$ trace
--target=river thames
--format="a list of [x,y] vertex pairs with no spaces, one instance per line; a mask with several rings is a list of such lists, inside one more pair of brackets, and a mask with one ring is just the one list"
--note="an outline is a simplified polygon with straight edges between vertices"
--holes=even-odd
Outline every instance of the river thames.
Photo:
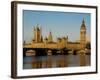
[[37,69],[40,68],[38,69],[43,68],[50,68],[65,67],[71,67],[86,66],[90,66],[91,64],[91,55],[78,55],[80,54],[76,55],[71,54],[67,55],[57,55],[45,56],[47,55],[43,56],[24,56],[23,59],[23,69]]

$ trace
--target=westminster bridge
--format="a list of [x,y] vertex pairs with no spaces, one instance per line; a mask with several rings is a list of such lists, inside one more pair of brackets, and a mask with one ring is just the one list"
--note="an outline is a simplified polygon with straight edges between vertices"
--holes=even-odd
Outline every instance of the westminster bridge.
[[64,55],[71,54],[69,53],[75,54],[79,53],[80,50],[70,49],[64,48],[60,49],[56,48],[23,48],[23,55],[25,56],[29,55],[27,56],[36,55],[42,56],[40,55],[44,56],[42,55],[59,55],[57,54],[61,55],[63,54]]

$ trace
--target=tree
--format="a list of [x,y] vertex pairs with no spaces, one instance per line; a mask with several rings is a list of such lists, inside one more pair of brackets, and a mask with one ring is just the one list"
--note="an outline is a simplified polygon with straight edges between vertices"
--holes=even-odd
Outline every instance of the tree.
[[91,43],[89,42],[86,43],[86,48],[89,49],[91,49]]

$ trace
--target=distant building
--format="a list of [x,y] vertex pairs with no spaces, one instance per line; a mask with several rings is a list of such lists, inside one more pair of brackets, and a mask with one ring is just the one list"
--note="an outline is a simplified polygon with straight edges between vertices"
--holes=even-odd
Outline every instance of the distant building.
[[77,42],[71,42],[68,40],[68,36],[60,38],[61,37],[57,38],[57,40],[55,43],[53,40],[52,32],[49,32],[48,36],[44,38],[42,36],[42,29],[38,27],[40,26],[38,25],[36,25],[33,30],[33,38],[31,43],[30,44],[26,43],[22,44],[25,46],[23,47],[32,48],[56,48],[61,49],[61,48],[76,49],[85,49],[86,43],[86,27],[84,19],[83,19],[80,29],[80,40]]

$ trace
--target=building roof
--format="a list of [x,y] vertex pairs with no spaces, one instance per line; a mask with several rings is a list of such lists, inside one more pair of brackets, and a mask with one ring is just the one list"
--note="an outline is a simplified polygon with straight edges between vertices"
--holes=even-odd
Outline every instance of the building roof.
[[56,44],[56,42],[48,42],[48,43],[52,44],[50,43]]
[[81,27],[81,29],[85,29],[86,30],[85,20],[83,19]]
[[81,44],[78,42],[69,42],[67,43],[74,44]]

